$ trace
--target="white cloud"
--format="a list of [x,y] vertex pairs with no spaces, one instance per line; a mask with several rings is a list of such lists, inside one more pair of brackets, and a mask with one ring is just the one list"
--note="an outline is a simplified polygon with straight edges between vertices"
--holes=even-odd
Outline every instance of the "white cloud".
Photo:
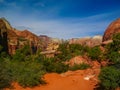
[[102,22],[90,22],[86,20],[86,22],[85,20],[83,24],[83,22],[71,23],[70,20],[67,22],[65,21],[64,23],[64,20],[49,20],[45,21],[30,21],[26,22],[28,21],[24,22],[24,21],[20,23],[19,21],[18,25],[16,22],[16,26],[22,25],[23,26],[29,27],[31,29],[29,30],[37,34],[38,35],[43,34],[53,37],[62,38],[66,38],[66,39],[75,37],[90,36],[96,34],[101,34],[102,31],[103,33],[105,29],[108,24],[108,22],[100,21]]
[[[6,16],[8,20],[12,25],[14,27],[20,27],[20,26],[24,27],[23,30],[26,26],[27,28],[25,29],[29,29],[32,32],[38,35],[44,34],[52,37],[63,38],[67,39],[70,38],[74,38],[86,36],[92,36],[96,34],[102,34],[113,19],[108,19],[114,14],[110,13],[100,14],[88,17],[82,18],[72,18],[56,19],[50,19],[52,20],[48,19],[48,20],[44,18],[41,18],[41,15],[38,19],[38,16],[36,20],[36,17],[34,15],[30,16],[24,16],[24,14],[20,14],[13,11],[14,12],[12,12],[8,10],[9,11],[4,11],[1,13],[0,11],[0,16]],[[49,17],[49,12],[48,15]]]

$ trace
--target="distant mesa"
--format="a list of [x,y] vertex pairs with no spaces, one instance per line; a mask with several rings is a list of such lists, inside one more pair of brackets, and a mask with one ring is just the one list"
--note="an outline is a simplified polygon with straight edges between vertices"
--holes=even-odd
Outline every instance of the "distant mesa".
[[103,41],[104,42],[109,40],[113,40],[112,39],[113,34],[120,33],[120,18],[118,18],[118,19],[114,21],[109,25],[105,31],[103,38],[102,42]]
[[97,35],[93,37],[89,37],[79,38],[73,38],[69,40],[69,44],[78,44],[85,45],[91,47],[93,47],[101,44],[102,42],[102,36],[98,35]]

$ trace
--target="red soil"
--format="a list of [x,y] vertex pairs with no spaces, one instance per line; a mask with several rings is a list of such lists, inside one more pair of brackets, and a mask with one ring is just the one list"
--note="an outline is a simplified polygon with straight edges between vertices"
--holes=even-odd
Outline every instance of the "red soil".
[[19,85],[16,83],[14,85],[14,90],[93,90],[95,86],[96,82],[94,79],[96,78],[93,77],[88,80],[83,79],[87,76],[89,75],[84,74],[87,72],[84,70],[79,70],[77,71],[69,71],[65,73],[61,74],[52,73],[48,74],[47,73],[44,77],[47,83],[46,85],[37,86],[33,88],[23,88]]

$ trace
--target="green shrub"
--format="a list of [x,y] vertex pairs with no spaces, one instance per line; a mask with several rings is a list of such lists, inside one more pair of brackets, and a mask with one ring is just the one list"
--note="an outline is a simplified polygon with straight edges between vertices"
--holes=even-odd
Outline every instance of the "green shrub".
[[90,48],[88,52],[88,56],[93,60],[100,60],[101,58],[102,52],[99,47],[95,46],[97,47]]
[[10,73],[8,68],[7,67],[6,63],[4,61],[0,61],[0,90],[4,88],[10,87],[11,85],[12,80],[11,73]]
[[108,62],[113,62],[115,64],[120,63],[120,33],[116,33],[118,34],[114,34],[112,40],[113,38],[113,42],[108,44],[108,46],[107,44],[105,48],[106,50],[106,58],[110,61]]
[[105,50],[105,52],[106,60],[110,61],[109,62],[109,67],[106,67],[102,68],[102,69],[99,75],[100,82],[99,86],[100,90],[114,90],[118,87],[120,87],[120,33],[116,33],[118,34],[114,34],[112,40],[114,41],[106,45]]
[[113,62],[115,64],[116,63],[120,63],[120,53],[113,51],[111,53],[110,51],[107,55],[108,60],[109,58],[109,62]]
[[65,43],[60,44],[58,50],[58,51],[62,52],[56,56],[59,60],[65,61],[69,60],[73,57],[80,55],[84,55],[88,50],[88,47],[87,46],[83,46],[79,44],[70,44],[67,42],[63,42]]
[[120,49],[120,33],[117,33],[113,35],[112,40],[113,38],[113,42],[112,46],[114,50],[115,51],[119,51]]
[[86,69],[90,67],[90,65],[83,63],[81,64],[75,64],[75,65],[70,67],[69,70],[75,71],[76,70],[82,70]]
[[54,58],[45,58],[40,60],[39,59],[39,63],[42,63],[43,66],[47,73],[48,72],[53,72],[60,73],[64,72],[68,70],[68,65],[66,65],[60,61],[56,61],[56,59]]
[[28,61],[22,62],[14,61],[10,63],[10,67],[12,74],[13,80],[19,83],[21,86],[26,87],[31,87],[41,84],[45,83],[45,82],[42,78],[45,73],[44,69],[43,71],[43,66],[39,63],[34,62],[36,61]]
[[72,58],[69,47],[69,43],[67,41],[59,45],[58,51],[61,53],[57,55],[56,58],[59,60],[65,61],[71,59]]
[[27,57],[28,58],[31,54],[31,49],[29,45],[26,45],[22,48],[17,50],[15,54],[11,57],[13,57],[13,60],[21,61],[25,61]]
[[45,71],[43,67],[42,63],[39,63],[34,59],[35,55],[31,55],[29,51],[29,47],[25,47],[20,50],[18,50],[16,54],[12,57],[14,59],[12,59],[8,57],[4,58],[6,57],[0,57],[0,89],[2,88],[6,88],[6,87],[11,85],[12,82],[18,82],[21,86],[26,87],[30,87],[45,83],[44,79],[43,81],[43,76],[45,73]]
[[71,52],[74,56],[79,55],[83,55],[85,51],[84,49],[85,47],[79,44],[70,44],[69,46],[70,54]]
[[102,69],[99,75],[100,82],[100,86],[102,89],[103,90],[114,90],[118,87],[120,87],[120,70],[114,67],[110,66],[111,67],[106,67],[102,68]]
[[54,69],[53,67],[53,72],[62,73],[67,71],[68,69],[68,65],[65,65],[65,64],[61,62],[56,62],[58,63],[54,63],[53,65]]

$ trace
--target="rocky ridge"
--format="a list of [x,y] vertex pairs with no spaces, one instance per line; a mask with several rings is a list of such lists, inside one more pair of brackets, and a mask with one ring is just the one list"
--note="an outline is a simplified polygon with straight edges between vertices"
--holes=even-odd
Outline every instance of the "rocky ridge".
[[[4,18],[0,18],[0,24],[1,28],[0,26],[1,33],[1,37],[3,33],[4,34],[5,31],[6,35],[6,41],[7,45],[4,46],[3,44],[2,46],[7,48],[8,46],[8,50],[5,51],[7,51],[11,54],[14,54],[17,49],[20,48],[29,43],[31,47],[36,47],[34,48],[40,47],[39,41],[40,42],[39,38],[37,37],[38,36],[32,33],[27,30],[21,31],[18,30],[13,28],[8,21]],[[3,40],[5,38],[4,36]],[[1,43],[3,42],[2,40]]]

